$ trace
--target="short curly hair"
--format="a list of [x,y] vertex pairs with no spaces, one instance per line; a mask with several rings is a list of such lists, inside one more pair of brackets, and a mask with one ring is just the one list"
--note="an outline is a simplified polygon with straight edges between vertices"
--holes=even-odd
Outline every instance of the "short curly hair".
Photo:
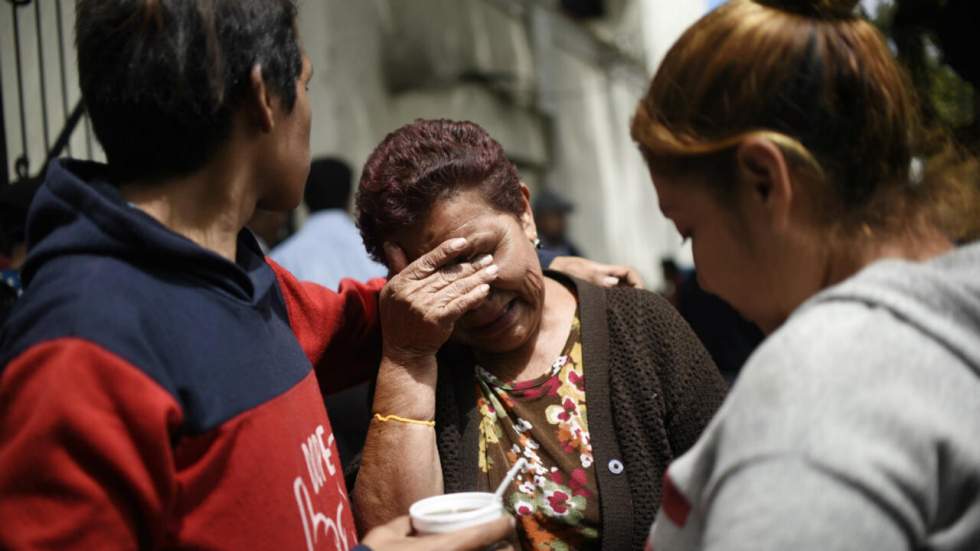
[[377,261],[386,262],[382,246],[389,237],[423,221],[436,201],[464,189],[478,187],[490,205],[500,211],[520,216],[525,208],[519,176],[515,167],[506,156],[501,145],[477,124],[465,121],[419,119],[392,132],[378,145],[369,157],[363,170],[356,198],[357,221],[367,250]]

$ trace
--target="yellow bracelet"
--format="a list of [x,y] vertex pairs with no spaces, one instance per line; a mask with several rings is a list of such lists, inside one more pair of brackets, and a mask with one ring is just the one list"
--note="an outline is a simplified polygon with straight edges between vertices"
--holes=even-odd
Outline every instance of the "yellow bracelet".
[[433,427],[435,426],[435,420],[421,420],[406,418],[395,415],[383,415],[379,413],[375,413],[374,418],[381,422],[385,422],[394,421],[407,424],[422,425],[422,426]]

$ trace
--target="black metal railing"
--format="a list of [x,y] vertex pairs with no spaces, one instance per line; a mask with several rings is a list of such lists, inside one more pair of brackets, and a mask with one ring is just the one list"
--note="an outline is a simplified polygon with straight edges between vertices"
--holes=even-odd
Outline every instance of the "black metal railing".
[[[72,0],[6,0],[7,7],[0,5],[0,9],[8,8],[12,26],[14,62],[12,67],[0,67],[0,76],[4,83],[14,79],[15,86],[7,88],[0,86],[0,106],[16,100],[17,109],[0,109],[0,185],[26,180],[39,175],[49,161],[64,154],[80,153],[90,159],[93,154],[92,136],[81,98],[72,102],[69,94],[73,87],[69,82],[70,58],[65,52],[66,42],[64,28],[64,3]],[[13,112],[17,118],[14,128],[19,134],[19,148],[7,134],[7,122],[4,118],[4,112]],[[71,146],[72,136],[81,123],[84,128],[84,152],[73,152]],[[25,59],[24,46],[34,40],[37,50],[36,65]],[[33,93],[40,101],[37,113],[27,111],[28,99]],[[56,82],[49,82],[48,64],[52,62],[51,57],[58,66]],[[25,79],[27,71],[37,71],[37,84],[36,88]],[[29,131],[37,125],[41,126],[41,139],[32,141]],[[60,94],[60,102],[53,102],[61,108],[50,109],[52,94]],[[33,27],[22,20],[33,10],[34,23]],[[52,141],[51,128],[60,124],[61,128]],[[14,97],[4,95],[4,89],[12,89]],[[31,163],[39,159],[45,160],[38,166]],[[52,49],[57,49],[57,56],[52,55]],[[35,175],[30,173],[35,165]]]

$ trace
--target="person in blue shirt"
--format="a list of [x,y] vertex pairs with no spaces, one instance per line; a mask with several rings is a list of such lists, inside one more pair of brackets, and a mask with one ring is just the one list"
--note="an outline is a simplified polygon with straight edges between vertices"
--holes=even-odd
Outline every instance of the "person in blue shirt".
[[304,193],[304,202],[310,211],[310,215],[300,230],[273,249],[270,255],[274,260],[292,272],[298,279],[312,281],[332,289],[336,289],[341,279],[350,278],[365,281],[387,275],[387,269],[368,256],[357,228],[347,210],[352,189],[352,175],[350,167],[344,161],[334,158],[319,158],[312,162]]

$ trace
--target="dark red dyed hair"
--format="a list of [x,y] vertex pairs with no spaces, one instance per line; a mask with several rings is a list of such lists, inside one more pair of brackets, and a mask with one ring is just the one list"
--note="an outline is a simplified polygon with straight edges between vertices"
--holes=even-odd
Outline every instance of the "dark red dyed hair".
[[419,119],[387,135],[369,157],[363,170],[356,199],[357,220],[367,251],[377,260],[385,262],[383,243],[393,235],[422,222],[436,202],[462,189],[478,187],[489,204],[499,211],[521,216],[525,208],[518,173],[500,146],[484,129],[472,122],[462,121]]

